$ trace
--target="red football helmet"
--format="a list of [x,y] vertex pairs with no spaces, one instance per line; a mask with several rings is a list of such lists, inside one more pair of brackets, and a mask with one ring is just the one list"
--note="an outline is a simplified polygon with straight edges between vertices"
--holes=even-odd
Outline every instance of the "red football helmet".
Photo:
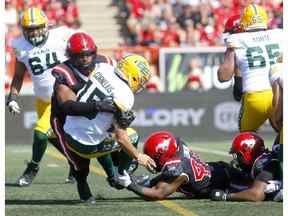
[[97,53],[97,47],[94,42],[91,36],[86,33],[82,32],[79,32],[75,33],[69,38],[66,51],[71,63],[81,72],[87,75],[94,69],[95,65],[95,61]]
[[164,131],[159,131],[154,133],[153,133],[148,137],[144,143],[144,153],[148,155],[155,161],[157,166],[156,170],[159,172],[167,160],[171,158],[177,151],[178,147],[175,137],[170,132]]
[[241,16],[239,15],[234,15],[230,17],[229,17],[226,22],[225,24],[224,33],[229,33],[231,34],[238,33],[242,32],[242,30],[240,26],[240,20]]
[[264,140],[257,134],[253,132],[241,132],[234,137],[230,151],[230,152],[240,165],[243,164],[247,166],[252,166],[257,157],[259,157],[265,150]]

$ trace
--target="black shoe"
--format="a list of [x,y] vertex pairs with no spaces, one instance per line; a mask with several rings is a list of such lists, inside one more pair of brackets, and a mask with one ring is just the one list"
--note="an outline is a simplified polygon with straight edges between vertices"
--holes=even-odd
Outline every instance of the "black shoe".
[[133,159],[129,166],[127,170],[127,173],[130,175],[134,173],[138,167],[138,161],[134,159],[134,161]]
[[139,185],[144,186],[149,186],[150,184],[150,176],[145,174],[143,174],[138,176],[134,175],[130,175],[131,180]]
[[17,180],[16,184],[21,187],[26,187],[31,185],[39,170],[39,167],[34,164],[30,162],[30,163],[27,164],[27,167],[23,173]]
[[81,199],[81,203],[82,202],[89,205],[95,205],[96,203],[96,199],[92,196],[89,197],[89,198],[85,200]]
[[76,181],[75,177],[73,176],[71,168],[70,168],[68,176],[65,181],[65,183],[72,184],[74,184]]
[[117,182],[117,177],[113,176],[114,177],[107,177],[106,179],[108,183],[111,187],[116,188],[118,190],[124,189],[124,187]]

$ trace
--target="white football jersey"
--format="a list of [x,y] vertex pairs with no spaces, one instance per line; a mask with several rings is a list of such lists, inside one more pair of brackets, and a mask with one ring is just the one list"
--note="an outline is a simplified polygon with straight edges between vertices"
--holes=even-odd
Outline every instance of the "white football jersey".
[[281,88],[283,88],[283,79],[282,75],[283,73],[284,67],[283,63],[278,63],[272,66],[271,67],[269,73],[269,78],[271,85],[276,81],[278,82]]
[[233,48],[235,52],[236,56],[236,63],[241,72],[242,78],[243,88],[242,92],[250,92],[261,91],[271,89],[269,78],[269,72],[271,65],[275,64],[277,58],[279,54],[283,52],[283,33],[281,29],[274,29],[265,31],[249,32],[240,33],[229,35],[227,38],[226,44],[228,48]]
[[23,36],[14,40],[12,44],[17,60],[25,64],[26,68],[32,79],[35,96],[45,101],[50,101],[53,90],[53,86],[55,80],[51,73],[52,68],[58,64],[63,62],[68,59],[65,55],[66,46],[69,38],[74,31],[65,26],[50,29],[47,41],[42,45],[35,47],[30,44]]
[[[94,71],[90,76],[89,80],[85,86],[79,91],[77,96],[79,101],[83,102],[92,101],[98,101],[108,96],[112,96],[114,101],[121,106],[122,109],[127,110],[131,110],[134,104],[134,95],[129,86],[114,72],[115,68],[109,64],[103,63],[99,63],[96,67]],[[100,112],[95,115],[90,117],[91,118],[76,116],[67,116],[66,121],[64,127],[64,131],[70,135],[74,139],[85,145],[96,145],[100,143],[107,137],[111,134],[107,131],[111,128],[114,119],[113,114],[105,112]]]

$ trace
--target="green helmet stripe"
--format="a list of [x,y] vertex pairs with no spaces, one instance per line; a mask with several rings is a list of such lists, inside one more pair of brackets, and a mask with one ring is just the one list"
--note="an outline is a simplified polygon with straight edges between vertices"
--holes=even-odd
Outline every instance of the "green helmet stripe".
[[255,15],[257,15],[257,9],[255,4],[252,4],[253,10],[254,8]]
[[32,24],[33,22],[34,24],[34,15],[33,10],[34,12],[33,8],[30,8],[29,11]]

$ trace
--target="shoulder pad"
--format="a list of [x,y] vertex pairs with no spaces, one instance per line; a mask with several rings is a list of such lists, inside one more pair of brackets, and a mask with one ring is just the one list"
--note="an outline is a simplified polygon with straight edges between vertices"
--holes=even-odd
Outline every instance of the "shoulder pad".
[[163,176],[165,179],[169,179],[174,178],[179,176],[184,172],[183,169],[182,162],[181,158],[173,158],[169,160],[164,164],[164,165],[161,172]]
[[279,161],[277,158],[277,153],[271,152],[267,152],[269,153],[264,153],[258,157],[255,161],[251,170],[252,177],[254,178],[265,169],[268,167],[273,166],[278,166],[276,165],[280,162]]
[[96,64],[99,63],[106,63],[110,65],[115,66],[113,59],[112,59],[108,56],[103,55],[99,54],[97,54],[96,59]]
[[65,63],[63,63],[54,67],[51,73],[55,77],[56,81],[62,84],[65,84],[71,86],[75,85],[77,82],[77,81],[73,72]]
[[225,41],[227,48],[232,48],[234,49],[242,47],[241,46],[240,39],[239,35],[242,33],[237,33],[239,34],[232,34],[227,37]]

